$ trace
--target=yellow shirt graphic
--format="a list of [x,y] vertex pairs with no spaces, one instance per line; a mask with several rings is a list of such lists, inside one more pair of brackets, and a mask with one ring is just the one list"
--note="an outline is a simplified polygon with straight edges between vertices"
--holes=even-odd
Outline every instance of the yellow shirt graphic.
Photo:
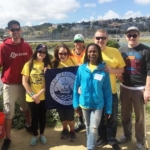
[[[34,60],[33,63],[33,67],[30,73],[30,78],[29,75],[29,62],[28,62],[25,64],[21,73],[22,74],[29,77],[30,83],[29,81],[30,85],[30,86],[32,90],[34,93],[38,93],[45,85],[44,70],[44,62],[38,62]],[[33,102],[32,98],[27,94],[26,95],[26,101],[29,102]],[[40,100],[45,100],[45,93],[44,93],[40,96]]]

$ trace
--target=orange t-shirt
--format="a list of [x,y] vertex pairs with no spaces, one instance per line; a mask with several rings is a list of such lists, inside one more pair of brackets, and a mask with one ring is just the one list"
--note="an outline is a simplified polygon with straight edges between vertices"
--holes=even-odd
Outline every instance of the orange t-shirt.
[[76,54],[74,50],[73,50],[70,52],[74,55],[70,57],[72,57],[75,58],[78,63],[78,65],[82,64],[84,59],[85,51],[84,49],[83,52],[79,55]]

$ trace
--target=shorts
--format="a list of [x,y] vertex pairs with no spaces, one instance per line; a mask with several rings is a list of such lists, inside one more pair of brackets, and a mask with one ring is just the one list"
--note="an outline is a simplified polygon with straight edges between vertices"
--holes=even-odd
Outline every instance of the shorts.
[[18,99],[20,101],[18,101],[20,105],[20,106],[23,111],[27,111],[28,110],[28,106],[25,99],[25,90],[22,84],[4,84],[3,87],[3,108],[4,106],[3,110],[5,114],[7,119],[12,119],[14,115],[15,107],[15,103]]
[[68,120],[69,121],[73,121],[74,119],[74,109],[72,108],[70,109],[57,109],[58,115],[59,113],[60,121],[64,121]]

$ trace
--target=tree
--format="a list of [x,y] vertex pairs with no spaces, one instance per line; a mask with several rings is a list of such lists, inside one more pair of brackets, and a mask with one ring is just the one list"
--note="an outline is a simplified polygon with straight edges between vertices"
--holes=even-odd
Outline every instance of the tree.
[[57,28],[58,30],[62,30],[62,26],[60,25],[58,25]]

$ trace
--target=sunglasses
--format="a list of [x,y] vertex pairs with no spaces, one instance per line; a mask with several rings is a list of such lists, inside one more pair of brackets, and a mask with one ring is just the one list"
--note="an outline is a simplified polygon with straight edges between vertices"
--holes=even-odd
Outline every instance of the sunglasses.
[[132,38],[137,38],[138,35],[137,34],[133,34],[133,35],[128,34],[127,37],[129,38],[134,37]]
[[75,41],[73,42],[75,43],[83,43],[83,41],[77,40]]
[[100,40],[101,39],[102,40],[106,40],[108,38],[106,37],[95,37],[96,40]]
[[20,31],[20,28],[11,28],[10,30],[11,32]]
[[40,50],[42,51],[40,51],[39,49],[38,53],[43,54],[47,54],[47,52],[45,51]]
[[69,54],[67,53],[57,53],[62,56],[62,55],[67,56]]

